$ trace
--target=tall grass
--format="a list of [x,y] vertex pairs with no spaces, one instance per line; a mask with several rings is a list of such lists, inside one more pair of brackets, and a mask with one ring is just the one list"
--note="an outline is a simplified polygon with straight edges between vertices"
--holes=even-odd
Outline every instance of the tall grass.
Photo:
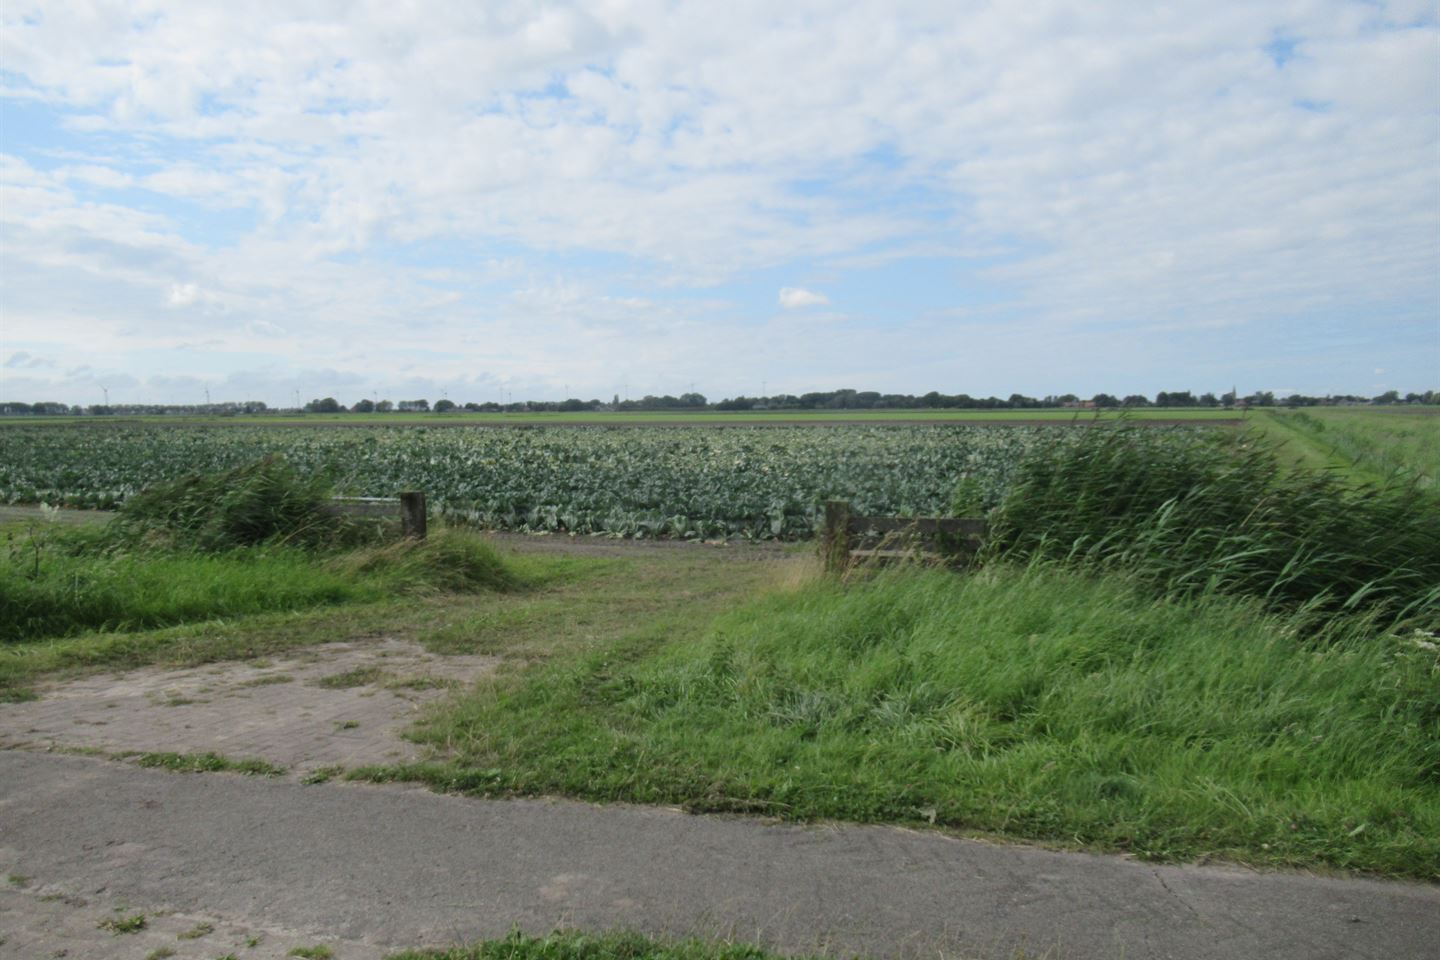
[[478,534],[442,529],[426,541],[409,540],[345,552],[318,553],[298,548],[268,545],[212,553],[160,548],[117,550],[107,532],[49,531],[43,545],[22,541],[0,551],[0,643],[68,636],[89,631],[125,631],[337,604],[370,602],[401,595],[510,590],[524,585],[524,577]]
[[210,555],[189,553],[53,554],[42,559],[37,577],[29,562],[11,563],[0,560],[0,643],[68,635],[88,630],[124,631],[255,613],[378,599],[382,594],[377,584],[345,577],[317,566],[312,556],[295,550],[249,551]]
[[1314,623],[1303,615],[1266,613],[1258,602],[1212,595],[1161,601],[1122,578],[1093,576],[1039,561],[1027,567],[997,564],[965,577],[937,570],[901,570],[846,584],[820,582],[759,601],[718,620],[704,641],[656,645],[653,638],[538,668],[433,715],[419,735],[454,757],[451,763],[405,773],[443,786],[487,793],[551,793],[846,820],[925,822],[1174,858],[1212,855],[1279,864],[1325,864],[1412,876],[1440,877],[1440,654],[1422,638],[1390,636],[1353,617],[1328,626],[1323,647],[1296,642]]
[[130,546],[157,542],[203,552],[213,552],[266,543],[278,543],[314,547],[361,539],[362,526],[326,510],[330,489],[324,475],[303,475],[280,457],[268,457],[230,470],[211,474],[194,474],[150,488],[126,501],[109,529],[110,540]]
[[1440,499],[1410,484],[1352,485],[1329,473],[1283,468],[1268,445],[1251,436],[1237,438],[1211,433],[1161,432],[1125,427],[1098,427],[1053,440],[1025,459],[1007,496],[992,516],[992,555],[1019,558],[1035,556],[1083,563],[1092,569],[1122,569],[1167,594],[1196,594],[1215,591],[1257,597],[1274,607],[1330,614],[1371,613],[1384,619],[1440,627]]

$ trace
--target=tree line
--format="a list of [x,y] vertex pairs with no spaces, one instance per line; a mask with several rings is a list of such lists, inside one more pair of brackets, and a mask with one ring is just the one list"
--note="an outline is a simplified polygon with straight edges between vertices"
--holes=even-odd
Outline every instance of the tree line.
[[179,415],[222,416],[307,413],[377,413],[522,412],[641,411],[749,411],[969,409],[977,410],[1292,407],[1364,404],[1440,404],[1440,391],[1400,393],[1394,389],[1372,397],[1353,395],[1308,396],[1294,393],[1280,398],[1267,390],[1239,397],[1232,392],[1194,394],[1190,391],[1161,391],[1152,398],[1139,394],[1122,396],[1100,393],[1083,399],[1073,394],[1032,397],[1016,393],[1004,398],[930,392],[922,395],[896,394],[842,389],[833,391],[749,397],[743,395],[710,403],[704,395],[692,392],[679,395],[647,395],[637,400],[621,399],[617,394],[608,404],[598,399],[582,400],[460,403],[444,398],[431,403],[426,399],[392,401],[361,399],[348,406],[331,397],[313,399],[299,408],[273,408],[260,401],[230,402],[197,405],[154,404],[70,405],[58,402],[0,402],[0,416],[124,416]]

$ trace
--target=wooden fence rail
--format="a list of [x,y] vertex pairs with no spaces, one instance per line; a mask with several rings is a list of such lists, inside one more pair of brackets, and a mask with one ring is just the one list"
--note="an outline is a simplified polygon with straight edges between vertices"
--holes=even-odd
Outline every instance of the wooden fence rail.
[[330,511],[345,516],[386,520],[399,519],[402,536],[425,540],[427,533],[427,510],[425,493],[416,491],[408,491],[391,498],[359,497],[331,498]]
[[986,521],[978,518],[886,517],[870,517],[854,514],[848,501],[826,501],[821,549],[827,572],[844,572],[854,560],[889,560],[907,558],[942,557],[953,562],[966,562],[982,547],[987,530]]

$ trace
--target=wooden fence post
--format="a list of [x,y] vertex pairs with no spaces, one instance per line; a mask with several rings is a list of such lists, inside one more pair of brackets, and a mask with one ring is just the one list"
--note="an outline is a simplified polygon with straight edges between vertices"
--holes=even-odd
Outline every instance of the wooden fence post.
[[825,506],[825,523],[822,545],[824,568],[828,573],[843,573],[849,565],[851,507],[849,501],[826,501]]
[[401,509],[401,520],[402,536],[424,540],[427,535],[427,511],[425,493],[416,491],[409,491],[399,493]]

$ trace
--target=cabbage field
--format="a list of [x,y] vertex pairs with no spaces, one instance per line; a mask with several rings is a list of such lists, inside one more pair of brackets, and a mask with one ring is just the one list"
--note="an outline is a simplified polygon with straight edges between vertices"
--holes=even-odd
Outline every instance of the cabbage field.
[[304,471],[324,471],[341,494],[386,497],[402,490],[423,490],[444,515],[490,527],[526,531],[563,531],[643,537],[802,539],[812,535],[826,499],[849,499],[861,513],[893,515],[947,514],[961,479],[988,504],[998,500],[1019,457],[1051,428],[991,428],[967,426],[880,426],[727,428],[433,428],[411,427],[329,428],[155,425],[9,426],[0,429],[0,501],[110,508],[147,486],[191,473],[224,470],[269,455],[280,455]]

